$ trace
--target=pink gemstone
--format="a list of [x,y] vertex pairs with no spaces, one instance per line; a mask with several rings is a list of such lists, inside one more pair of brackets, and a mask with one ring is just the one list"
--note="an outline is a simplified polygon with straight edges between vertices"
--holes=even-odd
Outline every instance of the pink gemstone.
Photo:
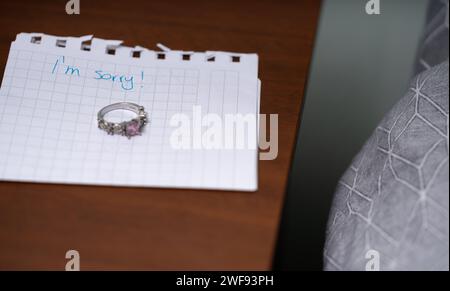
[[139,129],[140,129],[138,121],[132,121],[126,125],[126,135],[130,137],[131,136],[139,135],[140,134]]

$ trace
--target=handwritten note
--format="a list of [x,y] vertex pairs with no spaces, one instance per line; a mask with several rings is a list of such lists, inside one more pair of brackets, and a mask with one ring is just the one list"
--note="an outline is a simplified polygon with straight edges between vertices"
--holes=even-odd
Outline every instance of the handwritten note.
[[[202,113],[231,114],[259,114],[259,94],[257,73],[258,55],[221,52],[198,52],[170,51],[164,52],[164,59],[157,56],[162,53],[143,48],[122,46],[121,41],[98,39],[91,36],[73,37],[60,37],[37,33],[19,33],[11,46],[0,93],[0,180],[148,187],[200,188],[253,191],[257,189],[257,148],[237,150],[205,149],[180,150],[172,147],[170,143],[171,132],[170,119],[174,114],[181,113],[191,114],[194,107],[201,108]],[[129,140],[120,136],[110,136],[97,128],[97,112],[104,106],[121,101],[128,101],[144,106],[148,114],[149,123],[141,136]],[[107,52],[112,46],[114,50],[113,56]]]

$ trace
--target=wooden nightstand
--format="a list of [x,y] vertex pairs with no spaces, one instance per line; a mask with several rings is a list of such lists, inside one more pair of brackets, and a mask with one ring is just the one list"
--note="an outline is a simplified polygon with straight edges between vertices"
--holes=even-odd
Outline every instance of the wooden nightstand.
[[81,1],[81,15],[66,15],[65,1],[2,1],[0,5],[0,64],[2,75],[11,42],[19,32],[41,32],[57,35],[80,35],[93,34],[98,37],[124,40],[126,45],[140,45],[153,48],[158,41],[172,48],[197,51],[218,50],[258,53],[260,58],[259,75],[262,81],[261,113],[279,113],[279,152],[276,160],[259,162],[259,190],[254,193],[234,192],[76,186],[4,182],[0,182],[0,269],[41,269],[64,270],[66,250],[75,249],[80,253],[82,270],[148,269],[153,270],[215,269],[266,270],[271,267],[287,179],[293,153],[303,94],[319,13],[320,1],[212,1]]

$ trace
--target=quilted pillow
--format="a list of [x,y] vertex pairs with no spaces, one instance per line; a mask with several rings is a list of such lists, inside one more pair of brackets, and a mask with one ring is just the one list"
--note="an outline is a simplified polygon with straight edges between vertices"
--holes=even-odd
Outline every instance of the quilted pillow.
[[449,270],[449,117],[449,96],[448,61],[427,70],[414,79],[408,92],[383,120],[341,179],[336,193],[329,219],[327,238],[324,253],[324,266],[326,270],[365,270],[369,259],[378,258],[380,270]]
[[416,67],[416,73],[423,72],[411,84],[409,91],[383,120],[339,182],[329,219],[324,254],[324,266],[326,270],[449,270],[449,115],[448,61],[449,17],[449,0],[430,0],[427,23]]

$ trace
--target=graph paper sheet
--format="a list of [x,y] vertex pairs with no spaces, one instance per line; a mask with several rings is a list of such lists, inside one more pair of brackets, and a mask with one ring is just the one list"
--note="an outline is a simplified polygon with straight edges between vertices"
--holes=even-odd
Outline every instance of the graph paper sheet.
[[[158,52],[139,47],[133,48],[122,46],[120,41],[98,39],[91,36],[79,37],[58,37],[36,33],[20,33],[12,43],[0,91],[0,180],[17,181],[149,187],[197,188],[252,191],[257,190],[257,122],[246,122],[245,135],[238,135],[243,131],[238,129],[226,130],[218,142],[217,134],[212,145],[206,142],[211,138],[211,124],[217,130],[218,120],[226,120],[225,116],[257,116],[259,112],[259,83],[257,75],[258,57],[254,54],[240,54],[216,51],[200,53],[177,51]],[[128,101],[144,106],[149,120],[142,135],[130,138],[118,135],[109,135],[97,127],[97,112],[106,105],[121,101]],[[189,142],[174,144],[174,140],[182,140],[177,133],[193,138]],[[118,112],[109,118],[117,118],[125,116],[127,112]],[[234,144],[230,148],[222,145],[234,138]],[[235,146],[244,141],[245,147]]]

